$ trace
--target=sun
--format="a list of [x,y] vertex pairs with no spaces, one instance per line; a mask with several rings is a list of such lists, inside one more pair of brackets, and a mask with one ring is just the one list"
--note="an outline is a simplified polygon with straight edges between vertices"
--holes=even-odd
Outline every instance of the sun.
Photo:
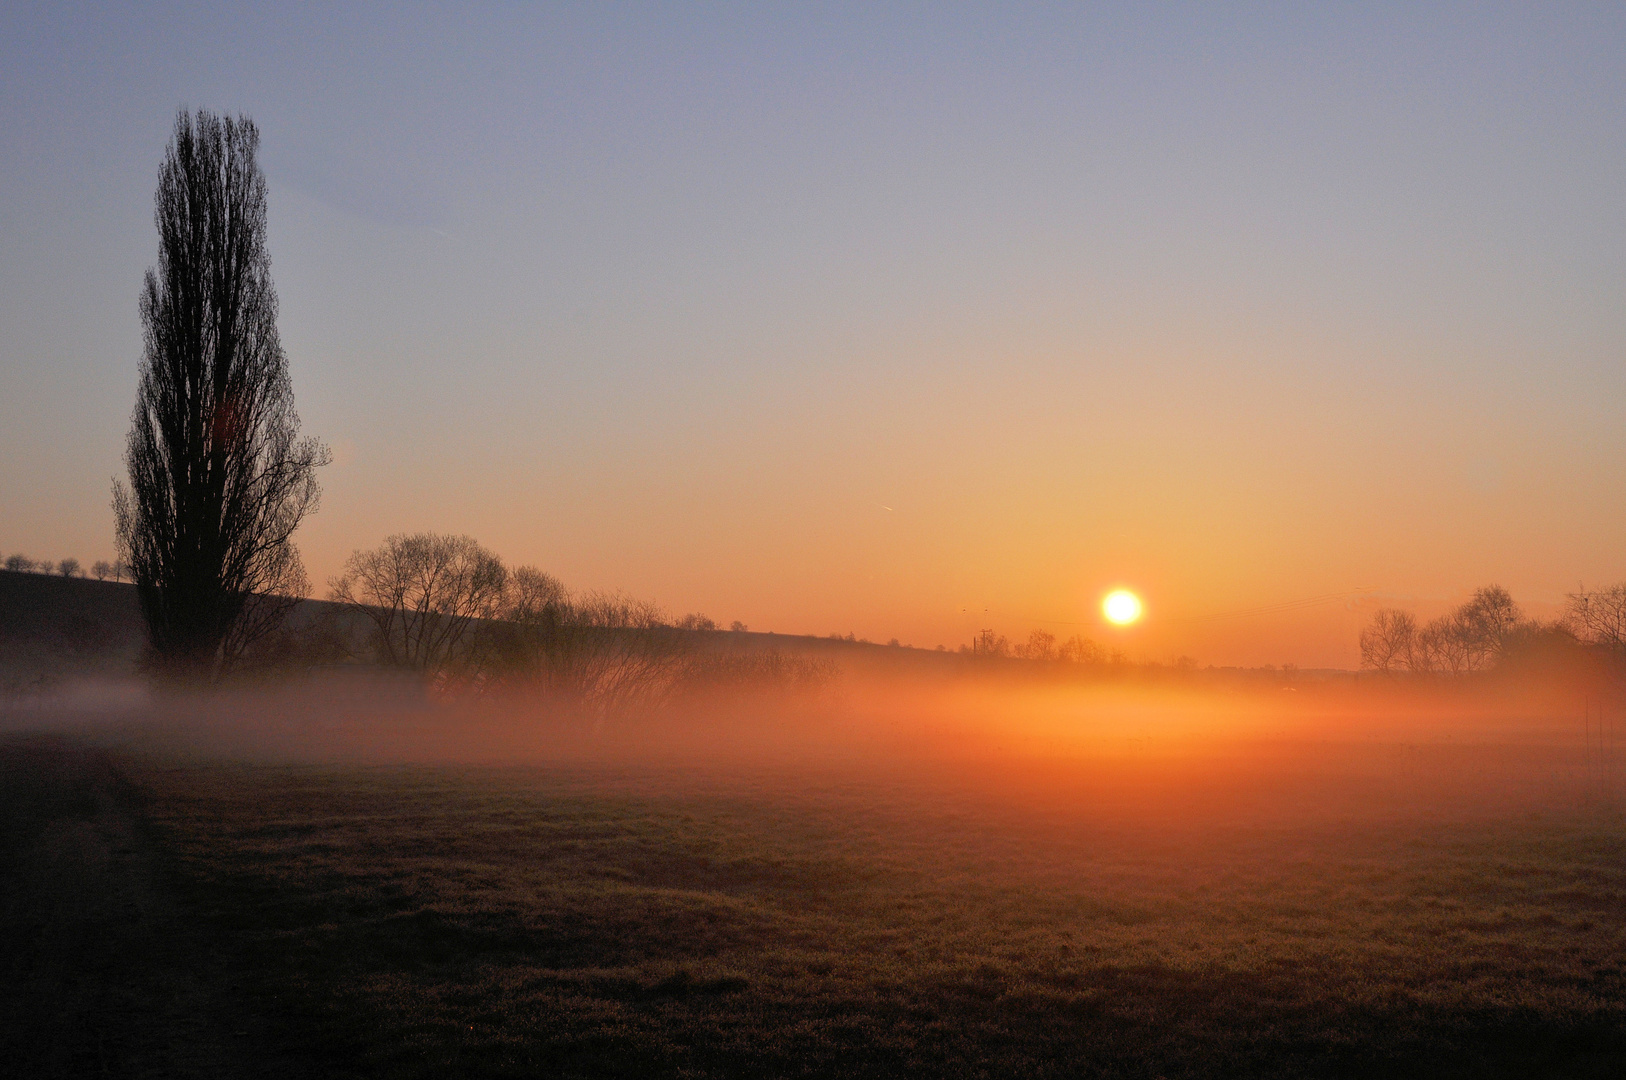
[[1132,592],[1120,589],[1110,593],[1103,599],[1102,610],[1105,618],[1113,624],[1123,626],[1137,621],[1141,616],[1143,608],[1140,599]]

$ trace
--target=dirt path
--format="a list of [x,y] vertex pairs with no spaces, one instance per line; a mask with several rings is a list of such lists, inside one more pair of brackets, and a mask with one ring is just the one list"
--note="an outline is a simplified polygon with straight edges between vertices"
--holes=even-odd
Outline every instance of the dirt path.
[[0,1060],[7,1075],[39,1077],[249,1077],[289,1071],[258,1052],[260,1024],[245,1011],[218,950],[164,887],[161,854],[142,830],[136,794],[122,781],[109,755],[59,741],[10,739],[0,743],[0,1017]]

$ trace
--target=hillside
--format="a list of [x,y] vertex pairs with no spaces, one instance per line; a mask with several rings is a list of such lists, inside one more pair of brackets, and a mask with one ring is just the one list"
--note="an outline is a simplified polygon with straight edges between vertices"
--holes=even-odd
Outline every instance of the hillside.
[[145,632],[133,584],[0,570],[0,692],[13,693],[39,688],[65,676],[112,678],[131,674],[145,642]]
[[[117,679],[133,675],[146,643],[146,633],[134,584],[0,570],[0,694],[18,694],[46,688],[67,678]],[[340,627],[357,628],[356,615],[328,601],[308,600],[301,602],[289,620],[293,629],[309,628],[321,620]]]
[[[133,584],[0,570],[0,695],[16,695],[44,689],[65,679],[118,679],[134,675],[147,638]],[[952,654],[831,638],[718,630],[672,630],[666,632],[691,638],[698,647],[736,652],[778,651],[838,660],[848,665],[894,669],[901,665],[937,670],[953,666]],[[304,600],[289,619],[290,628],[312,637],[346,638],[353,652],[361,652],[369,630],[365,620],[344,606],[321,600]]]

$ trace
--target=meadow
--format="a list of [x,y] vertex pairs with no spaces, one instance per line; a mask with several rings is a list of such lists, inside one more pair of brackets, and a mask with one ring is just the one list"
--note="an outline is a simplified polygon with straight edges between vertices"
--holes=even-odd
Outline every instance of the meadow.
[[1471,737],[1461,723],[1417,741],[1374,727],[1356,739],[1305,726],[1207,742],[1185,729],[1148,737],[1144,709],[1133,734],[1060,753],[1048,734],[998,751],[941,727],[858,746],[848,737],[773,743],[772,753],[669,752],[688,726],[627,736],[613,753],[559,750],[499,754],[519,764],[441,760],[473,730],[467,717],[398,718],[393,736],[449,724],[464,733],[410,752],[283,754],[71,733],[12,737],[5,750],[9,1005],[19,1023],[1,1048],[42,1075],[607,1076],[1618,1076],[1626,1062],[1626,832],[1611,759],[1584,730]]

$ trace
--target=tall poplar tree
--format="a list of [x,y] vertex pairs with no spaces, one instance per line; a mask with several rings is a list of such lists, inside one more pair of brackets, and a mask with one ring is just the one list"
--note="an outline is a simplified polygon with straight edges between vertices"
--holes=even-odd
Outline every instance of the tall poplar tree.
[[315,470],[329,461],[328,448],[313,438],[300,438],[288,366],[276,326],[277,304],[266,246],[266,183],[257,161],[259,131],[249,118],[221,117],[201,110],[194,116],[182,110],[159,172],[154,214],[159,236],[158,266],[147,272],[140,302],[145,345],[126,460],[130,485],[114,484],[117,542],[138,589],[154,662],[171,675],[208,679],[231,667],[255,641],[276,628],[308,587],[292,534],[320,500]]

